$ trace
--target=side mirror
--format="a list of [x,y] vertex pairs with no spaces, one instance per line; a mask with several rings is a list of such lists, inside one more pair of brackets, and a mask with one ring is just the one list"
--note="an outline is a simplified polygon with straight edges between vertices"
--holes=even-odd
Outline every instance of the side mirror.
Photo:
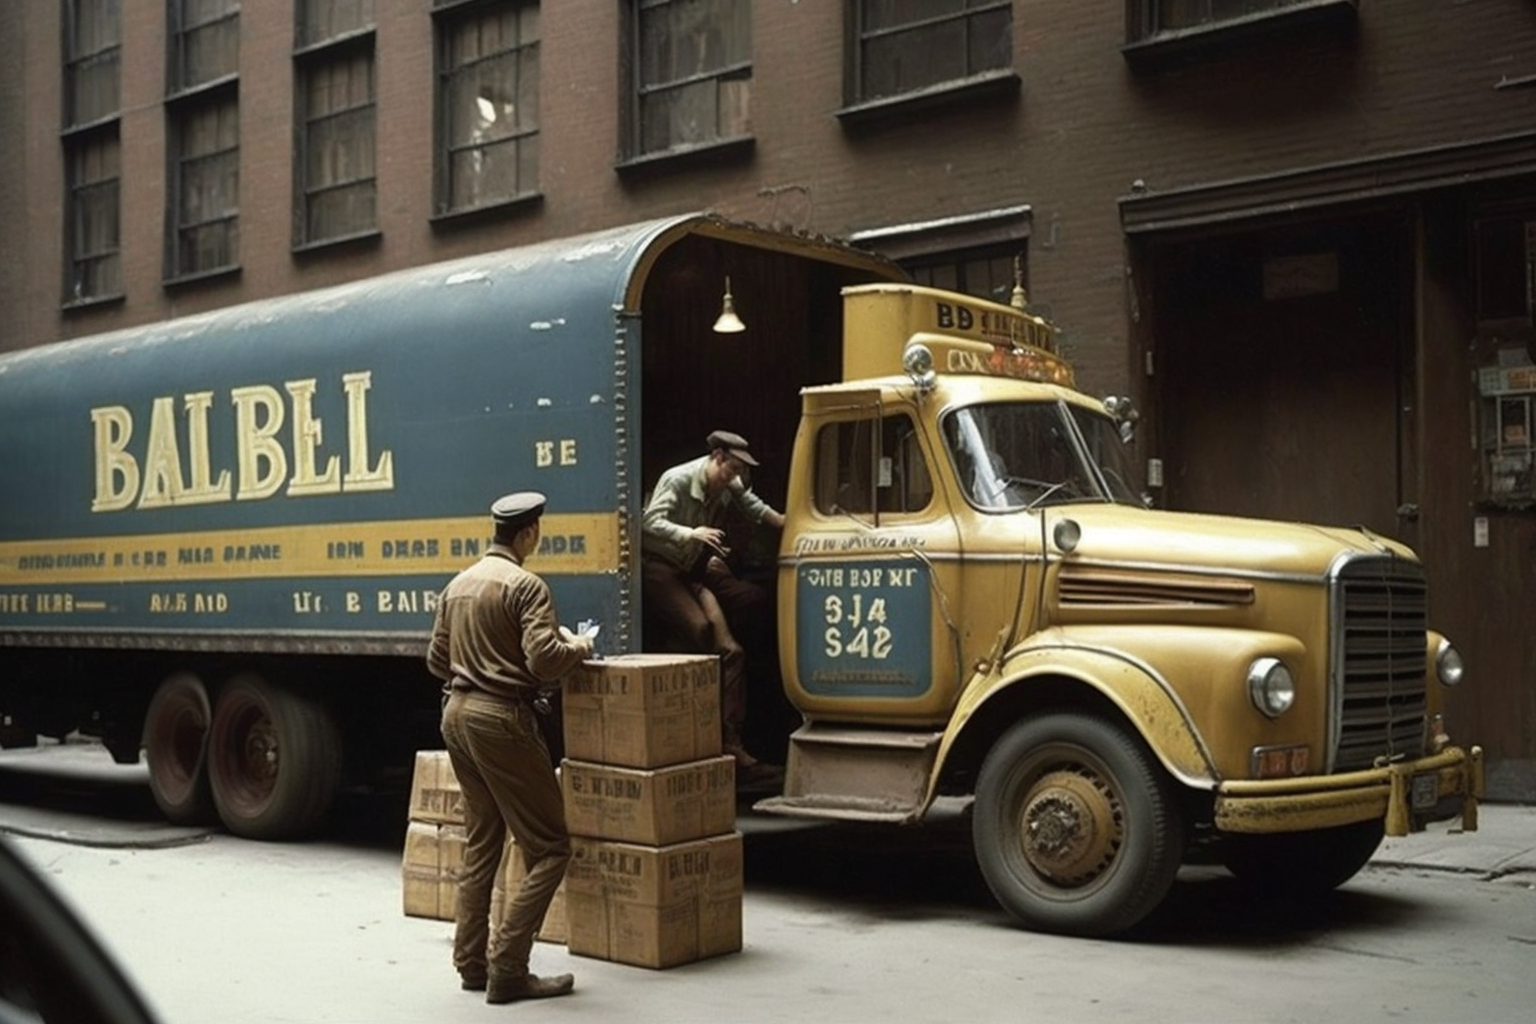
[[1128,444],[1133,440],[1139,415],[1131,399],[1126,396],[1108,396],[1103,401],[1104,409],[1116,422],[1118,431],[1123,442]]

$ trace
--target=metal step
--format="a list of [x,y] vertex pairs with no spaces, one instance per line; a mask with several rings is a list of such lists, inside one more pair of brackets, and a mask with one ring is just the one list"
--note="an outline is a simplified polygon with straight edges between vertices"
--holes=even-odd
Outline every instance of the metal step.
[[753,810],[788,816],[888,822],[911,822],[919,819],[925,808],[929,780],[943,732],[874,729],[807,723],[791,736],[783,795],[758,801]]

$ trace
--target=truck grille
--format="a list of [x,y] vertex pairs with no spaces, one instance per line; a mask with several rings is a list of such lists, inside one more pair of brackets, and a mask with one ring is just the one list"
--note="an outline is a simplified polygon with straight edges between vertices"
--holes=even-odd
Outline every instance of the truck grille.
[[1421,566],[1397,559],[1371,557],[1350,560],[1336,570],[1333,583],[1333,772],[1342,772],[1371,767],[1378,757],[1422,756],[1425,750],[1427,585]]

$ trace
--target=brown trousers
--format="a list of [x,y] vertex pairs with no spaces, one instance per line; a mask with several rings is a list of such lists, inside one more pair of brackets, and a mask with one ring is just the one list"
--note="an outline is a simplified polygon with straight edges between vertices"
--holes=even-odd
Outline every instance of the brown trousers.
[[720,656],[722,733],[725,750],[734,753],[742,748],[742,728],[746,717],[747,699],[744,680],[746,655],[737,633],[750,643],[762,642],[768,610],[766,591],[755,584],[735,577],[721,560],[712,558],[698,572],[686,572],[656,558],[643,560],[643,586],[647,614],[666,627],[689,651]]
[[[531,947],[551,900],[566,871],[571,852],[561,790],[532,707],[480,694],[454,691],[444,704],[441,731],[463,796],[467,842],[459,885],[453,963],[464,978],[519,977],[528,974]],[[510,901],[494,936],[489,927],[491,897],[509,829],[527,870],[520,888]]]

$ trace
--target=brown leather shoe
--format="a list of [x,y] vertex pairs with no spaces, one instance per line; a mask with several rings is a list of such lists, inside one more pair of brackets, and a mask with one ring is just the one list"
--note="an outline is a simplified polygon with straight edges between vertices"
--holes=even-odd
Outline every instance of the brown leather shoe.
[[545,998],[564,995],[574,991],[574,976],[567,973],[544,978],[531,974],[511,978],[494,976],[489,979],[486,991],[486,1002],[492,1004],[503,1004],[521,1000]]

